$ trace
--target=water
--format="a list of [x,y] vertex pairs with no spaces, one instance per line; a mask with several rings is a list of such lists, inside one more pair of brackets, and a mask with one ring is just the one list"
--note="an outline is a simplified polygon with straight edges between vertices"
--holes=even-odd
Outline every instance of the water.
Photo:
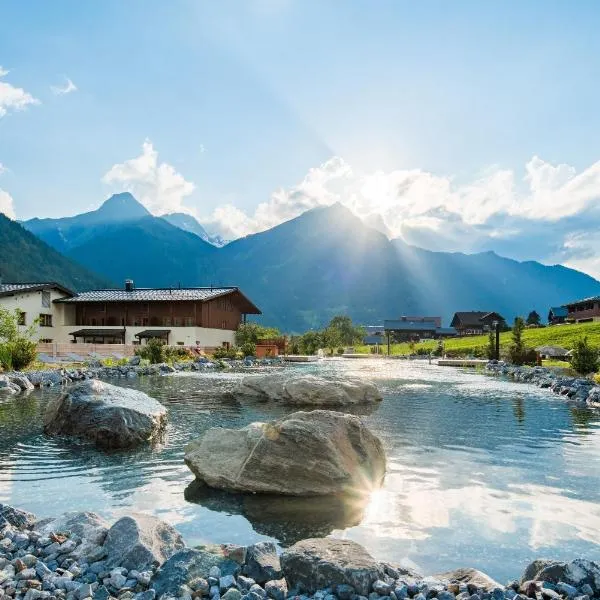
[[277,499],[199,491],[183,461],[183,445],[211,426],[240,427],[255,420],[270,420],[283,415],[286,409],[257,404],[244,407],[224,397],[240,374],[202,374],[123,381],[119,384],[144,390],[167,406],[170,420],[167,440],[161,448],[106,454],[84,443],[46,437],[42,432],[41,419],[47,401],[59,391],[55,389],[38,390],[28,396],[0,400],[0,501],[28,509],[43,517],[71,510],[92,510],[110,518],[132,510],[153,513],[176,525],[190,545],[211,542],[233,542],[243,544],[271,538],[285,546],[302,537],[332,535],[350,538],[366,546],[376,557],[415,566],[427,574],[462,566],[475,566],[501,581],[519,576],[525,565],[535,557],[600,559],[600,412],[578,408],[544,390],[475,373],[429,365],[425,362],[342,360],[291,367],[308,372],[343,372],[373,379],[383,391],[384,401],[365,420],[384,442],[388,458],[388,472],[382,489],[374,493],[364,507],[316,500]]

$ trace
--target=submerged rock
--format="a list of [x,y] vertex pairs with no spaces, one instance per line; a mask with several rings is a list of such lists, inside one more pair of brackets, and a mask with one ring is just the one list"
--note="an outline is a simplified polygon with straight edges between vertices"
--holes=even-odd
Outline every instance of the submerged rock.
[[299,411],[270,423],[253,423],[239,430],[220,428],[209,429],[197,440],[189,444],[185,450],[185,462],[197,478],[212,487],[232,491],[284,494],[300,496],[328,495],[343,492],[364,493],[380,485],[385,473],[386,461],[382,443],[356,416],[330,411],[316,410],[309,412]]
[[283,552],[281,559],[281,563],[284,575],[289,585],[295,587],[304,592],[313,593],[328,586],[345,584],[353,587],[356,593],[368,597],[372,584],[385,577],[384,567],[378,562],[360,545],[352,541],[328,538],[303,540]]
[[337,380],[332,380],[312,375],[268,374],[266,375],[245,377],[232,392],[235,397],[243,400],[248,399],[277,402],[286,405],[298,406],[337,407],[374,403],[382,400],[382,396],[374,384],[357,378],[348,378]]
[[158,438],[166,426],[167,414],[166,409],[159,402],[140,391],[115,386],[96,380],[87,380],[76,385],[49,404],[44,417],[44,428],[46,433],[56,435],[70,435],[88,439],[104,449],[132,447]]

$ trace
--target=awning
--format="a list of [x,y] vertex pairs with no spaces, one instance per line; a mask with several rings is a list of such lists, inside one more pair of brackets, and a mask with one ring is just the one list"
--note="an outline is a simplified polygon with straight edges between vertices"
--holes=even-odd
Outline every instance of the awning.
[[82,329],[77,331],[69,333],[74,337],[120,337],[125,338],[125,329]]
[[134,335],[139,339],[158,338],[168,338],[169,334],[170,334],[171,330],[166,330],[145,330]]

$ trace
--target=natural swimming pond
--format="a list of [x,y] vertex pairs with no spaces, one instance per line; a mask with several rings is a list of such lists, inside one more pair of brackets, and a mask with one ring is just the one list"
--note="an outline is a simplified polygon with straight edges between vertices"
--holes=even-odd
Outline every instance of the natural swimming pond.
[[113,381],[120,385],[142,389],[169,408],[169,432],[164,446],[108,455],[86,444],[44,436],[41,418],[46,404],[60,389],[36,390],[29,395],[0,399],[0,500],[32,511],[43,517],[70,510],[90,510],[109,517],[125,511],[151,512],[177,526],[190,546],[206,542],[231,542],[243,544],[270,538],[286,545],[304,537],[329,535],[347,537],[365,545],[375,557],[414,565],[427,574],[460,566],[474,566],[503,582],[519,575],[526,564],[536,557],[600,559],[600,412],[577,407],[552,394],[529,385],[512,383],[478,373],[428,365],[426,361],[368,360],[337,360],[290,367],[306,372],[348,374],[373,379],[383,392],[384,401],[364,419],[385,444],[389,468],[383,487],[363,506],[324,501],[234,496],[197,489],[191,473],[183,463],[183,446],[212,426],[241,427],[250,422],[277,418],[290,410],[263,404],[241,405],[225,396],[242,373],[207,373]]

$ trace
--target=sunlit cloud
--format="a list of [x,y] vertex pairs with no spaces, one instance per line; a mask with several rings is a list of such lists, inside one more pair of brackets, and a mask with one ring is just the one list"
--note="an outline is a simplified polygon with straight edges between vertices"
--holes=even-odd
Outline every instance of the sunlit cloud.
[[24,90],[9,83],[3,79],[10,72],[0,67],[0,118],[5,116],[11,111],[19,111],[24,110],[27,106],[41,103],[29,93]]
[[150,140],[146,140],[142,146],[142,152],[139,156],[114,165],[102,178],[102,182],[115,187],[119,191],[125,190],[130,192],[151,212],[158,215],[175,212],[190,212],[190,208],[183,205],[184,199],[194,192],[195,186],[192,182],[188,181],[171,165],[165,162],[159,163],[158,154]]
[[16,218],[14,207],[14,203],[13,199],[9,193],[1,189],[0,190],[0,212],[12,219]]

